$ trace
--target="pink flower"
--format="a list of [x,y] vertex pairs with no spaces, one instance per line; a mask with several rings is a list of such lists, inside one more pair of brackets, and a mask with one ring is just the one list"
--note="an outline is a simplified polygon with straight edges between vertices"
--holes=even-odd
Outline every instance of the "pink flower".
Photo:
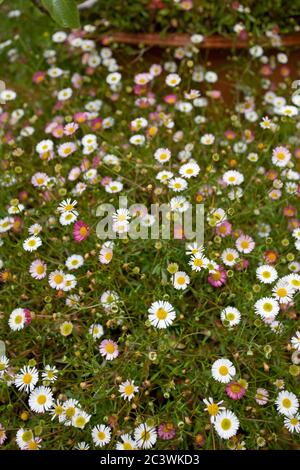
[[217,235],[221,236],[223,238],[231,234],[232,230],[232,226],[230,222],[226,221],[225,221],[216,227],[216,231]]
[[73,229],[73,235],[76,242],[79,243],[83,241],[89,236],[90,232],[90,227],[82,220],[78,220],[80,221],[75,222]]
[[241,271],[247,269],[249,265],[249,261],[243,258],[244,259],[240,259],[242,260],[236,264],[235,267],[237,271]]
[[208,282],[214,287],[220,287],[224,284],[225,284],[227,279],[227,275],[225,270],[222,266],[218,266],[215,272],[209,274],[208,278]]
[[24,322],[26,326],[30,324],[32,319],[31,316],[30,310],[27,308],[22,309],[24,310],[25,318],[25,322]]
[[173,423],[162,423],[158,428],[158,437],[163,440],[171,440],[175,438],[176,434],[176,429]]
[[252,252],[255,246],[255,242],[254,241],[250,236],[246,235],[240,235],[236,241],[235,245],[236,245],[237,250],[242,253],[248,254]]
[[164,101],[168,104],[175,104],[177,100],[176,95],[172,94],[171,94],[169,95],[168,95],[164,97]]
[[32,78],[32,81],[37,84],[42,83],[40,82],[44,81],[45,77],[46,77],[46,73],[42,71],[39,71],[35,72]]
[[242,398],[245,395],[246,391],[244,387],[237,382],[235,381],[233,381],[227,384],[225,389],[227,394],[230,398],[234,400],[238,400]]
[[268,398],[269,394],[267,390],[262,388],[258,388],[256,391],[255,399],[258,404],[262,406],[268,403]]

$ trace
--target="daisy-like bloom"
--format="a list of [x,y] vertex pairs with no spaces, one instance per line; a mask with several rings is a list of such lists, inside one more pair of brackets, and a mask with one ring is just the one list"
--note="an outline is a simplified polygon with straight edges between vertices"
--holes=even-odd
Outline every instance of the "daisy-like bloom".
[[99,349],[101,356],[102,356],[107,360],[112,360],[119,356],[119,352],[117,343],[111,340],[103,340],[100,344]]
[[57,150],[58,155],[62,157],[62,158],[66,158],[77,150],[76,144],[72,142],[67,142],[60,145],[59,146]]
[[168,86],[172,87],[176,87],[181,81],[181,79],[179,75],[175,73],[170,73],[172,74],[167,75],[165,82]]
[[153,326],[159,329],[164,329],[171,325],[176,317],[175,311],[173,307],[169,302],[163,301],[157,301],[152,303],[150,308],[148,310],[149,313],[148,318],[152,326]]
[[299,402],[295,394],[294,393],[284,390],[279,393],[277,398],[275,402],[278,412],[286,416],[293,416],[297,413],[299,406]]
[[8,368],[9,362],[8,358],[4,355],[3,355],[1,356],[0,357],[0,378],[2,378],[7,368]]
[[224,404],[223,403],[223,400],[216,403],[214,401],[212,397],[207,398],[209,399],[203,399],[203,401],[206,406],[207,407],[203,410],[206,411],[207,411],[210,417],[211,424],[212,423],[214,423],[216,417],[220,411],[225,410],[225,407],[220,405]]
[[115,222],[120,222],[129,221],[131,217],[129,210],[124,208],[119,209],[113,213],[112,217]]
[[133,145],[137,146],[141,146],[144,145],[145,141],[146,140],[144,135],[140,134],[134,134],[129,140],[129,142]]
[[29,272],[34,279],[40,280],[46,277],[47,270],[47,266],[45,262],[39,259],[37,259],[31,263],[29,270]]
[[277,279],[278,275],[277,271],[273,266],[267,265],[263,265],[259,267],[258,267],[256,271],[256,276],[262,283],[266,284],[270,284],[274,282]]
[[295,290],[295,291],[300,290],[300,275],[295,273],[286,276],[283,278],[281,279],[284,280],[289,286],[290,284],[291,288]]
[[263,319],[274,318],[276,317],[279,312],[280,308],[278,302],[273,298],[269,297],[265,297],[260,299],[255,303],[254,307],[256,314],[260,315]]
[[68,136],[72,135],[79,129],[79,125],[77,123],[73,122],[69,123],[64,126],[64,134]]
[[135,74],[134,80],[135,84],[140,85],[145,85],[151,81],[153,77],[152,76],[150,73],[140,73],[136,75]]
[[242,253],[248,254],[252,252],[255,246],[255,242],[254,241],[250,236],[246,235],[242,235],[238,237],[235,244],[238,251]]
[[188,263],[191,266],[192,270],[198,272],[207,267],[208,259],[200,254],[194,254],[196,255],[192,256]]
[[300,433],[300,414],[298,413],[293,416],[286,417],[284,420],[284,425],[291,433],[296,432],[296,433]]
[[111,181],[106,185],[105,186],[105,191],[109,193],[117,193],[123,190],[123,184],[119,181]]
[[54,147],[54,144],[52,140],[46,139],[48,140],[43,140],[38,143],[36,147],[36,149],[37,153],[42,154],[44,154],[52,151]]
[[133,380],[127,380],[119,385],[119,392],[120,392],[122,397],[125,400],[131,401],[134,396],[134,394],[138,392],[139,388],[140,387],[135,386]]
[[83,220],[78,220],[74,225],[73,230],[73,234],[75,242],[79,243],[83,241],[88,237],[90,233],[90,229],[89,225],[84,222]]
[[239,253],[235,250],[230,248],[226,248],[222,253],[221,258],[224,264],[228,266],[234,266],[239,258]]
[[102,447],[109,443],[111,439],[111,429],[103,424],[99,425],[96,425],[92,430],[92,437],[94,444],[98,447]]
[[109,86],[116,85],[121,82],[122,76],[119,72],[114,72],[109,74],[108,74],[106,78],[106,82],[107,82]]
[[215,136],[212,134],[204,134],[201,138],[200,140],[201,144],[206,145],[211,145],[213,144],[215,140]]
[[271,119],[267,116],[266,116],[264,117],[263,117],[261,122],[260,123],[260,127],[264,129],[270,129],[274,128],[274,124]]
[[4,443],[7,437],[6,435],[6,431],[3,425],[2,424],[1,422],[0,425],[0,446]]
[[24,328],[28,323],[28,319],[26,316],[26,309],[21,308],[17,308],[12,311],[9,318],[8,323],[10,327],[13,331],[18,331]]
[[13,227],[14,223],[14,218],[10,217],[6,217],[2,219],[0,219],[0,233],[4,233],[8,231]]
[[100,301],[103,307],[107,310],[111,310],[112,308],[113,307],[117,305],[119,298],[118,294],[116,292],[112,291],[106,291],[101,295],[100,300]]
[[244,180],[244,175],[239,172],[235,170],[230,170],[224,173],[222,178],[225,183],[229,186],[232,185],[237,186],[235,185],[240,185]]
[[199,174],[200,170],[200,168],[198,164],[194,161],[191,161],[181,166],[179,170],[179,173],[182,177],[187,178],[195,177]]
[[97,138],[95,134],[85,134],[81,140],[81,142],[84,147],[92,145],[97,144]]
[[236,370],[234,366],[231,361],[225,358],[223,358],[216,360],[213,364],[211,369],[212,377],[217,381],[223,383],[229,383],[232,379],[236,373]]
[[164,163],[169,161],[171,157],[171,153],[169,149],[167,148],[160,148],[156,150],[154,154],[154,158],[160,163]]
[[188,255],[192,255],[197,256],[195,255],[200,255],[202,256],[204,252],[204,248],[203,245],[199,245],[195,242],[191,244],[188,244],[187,247],[186,254]]
[[67,402],[66,400],[62,406],[63,410],[62,414],[60,411],[60,406],[58,403],[58,412],[57,414],[59,418],[59,422],[64,422],[65,426],[69,426],[72,424],[72,420],[76,413],[79,408],[80,410],[80,403],[75,399],[68,399]]
[[70,335],[72,335],[71,334],[73,330],[73,326],[72,322],[64,321],[60,326],[60,332],[62,336],[66,337]]
[[33,175],[31,179],[31,182],[34,187],[41,187],[46,186],[50,179],[48,175],[46,173],[38,172]]
[[53,405],[53,395],[51,389],[48,387],[41,386],[36,388],[30,394],[28,403],[31,410],[38,413],[43,413],[51,409]]
[[0,101],[5,101],[3,102],[10,101],[11,101],[15,99],[17,95],[15,91],[9,89],[5,89],[0,92]]
[[287,303],[291,302],[293,297],[294,291],[290,285],[284,280],[283,281],[279,280],[272,290],[273,294],[273,295],[279,302],[280,303]]
[[246,389],[238,382],[237,381],[233,381],[227,384],[225,389],[226,391],[226,393],[230,398],[234,400],[238,400],[242,398],[245,394],[246,393]]
[[157,438],[157,433],[155,428],[149,426],[145,423],[141,423],[134,431],[134,437],[138,448],[147,449],[153,447],[156,442]]
[[58,370],[54,367],[49,366],[51,365],[46,365],[44,370],[42,373],[42,379],[51,383],[55,382],[57,379]]
[[222,310],[220,315],[222,323],[226,322],[229,326],[235,326],[240,323],[241,315],[240,311],[234,307],[229,306]]
[[41,225],[36,223],[36,224],[31,225],[28,230],[29,234],[33,235],[37,235],[42,231],[42,227]]
[[171,440],[175,438],[176,436],[176,429],[175,425],[171,422],[166,422],[168,423],[161,423],[158,428],[157,432],[159,439],[166,440]]
[[77,255],[75,254],[68,257],[65,263],[66,267],[70,270],[72,270],[80,268],[84,263],[84,259],[81,255]]
[[61,202],[57,208],[58,212],[62,213],[67,212],[72,212],[76,215],[78,215],[78,213],[75,208],[77,204],[77,202],[76,200],[66,199]]
[[289,150],[285,147],[281,146],[279,146],[274,149],[273,148],[272,157],[272,163],[276,166],[280,167],[284,167],[287,165],[291,158],[291,154]]
[[182,213],[186,211],[189,208],[190,204],[184,196],[177,196],[170,199],[170,206],[172,211]]
[[61,90],[60,90],[57,95],[58,102],[59,101],[65,101],[72,97],[73,92],[71,88],[66,88]]
[[90,415],[84,411],[79,409],[77,409],[75,414],[72,419],[72,425],[76,428],[84,429],[85,425],[90,421],[91,415]]
[[124,434],[120,436],[121,441],[118,441],[116,445],[116,450],[135,450],[137,449],[135,441],[133,440],[129,434]]
[[215,421],[214,422],[214,427],[219,436],[224,439],[229,439],[234,436],[235,436],[238,430],[239,426],[239,421],[235,414],[232,411],[228,410],[224,410],[219,413],[216,417]]
[[214,267],[213,268],[208,277],[208,282],[214,287],[220,287],[226,283],[227,279],[227,275],[225,270],[222,266],[218,266],[218,265]]
[[14,382],[16,387],[20,390],[23,390],[28,393],[32,391],[39,379],[38,370],[34,367],[25,366],[16,374]]
[[74,448],[76,450],[86,451],[90,449],[89,443],[88,445],[86,442],[82,441],[78,443],[77,443]]
[[51,273],[50,274],[48,279],[49,281],[50,286],[54,289],[58,290],[62,289],[65,285],[65,278],[66,276],[64,272],[60,270],[56,270]]
[[172,280],[173,282],[173,286],[178,290],[185,290],[190,282],[190,278],[189,277],[185,272],[181,271],[177,271],[174,275]]
[[173,177],[173,173],[169,171],[165,170],[164,170],[162,171],[161,171],[157,174],[156,179],[163,183],[168,181],[169,180]]
[[300,351],[300,331],[297,331],[293,337],[291,339],[292,347],[298,351]]
[[70,274],[66,274],[65,279],[65,283],[62,289],[65,292],[67,292],[71,290],[76,287],[77,281],[74,275]]
[[109,264],[111,261],[113,257],[113,245],[111,244],[104,244],[101,249],[100,252],[99,257],[99,261],[103,264]]
[[36,236],[32,236],[28,238],[23,242],[23,247],[25,251],[27,251],[31,252],[36,251],[42,244],[42,240],[40,239],[41,238]]
[[104,332],[103,328],[101,324],[92,324],[89,329],[89,333],[93,336],[94,339],[99,339],[102,335],[103,337]]
[[34,437],[33,432],[29,429],[20,428],[17,432],[16,436],[16,440],[17,444],[21,450],[25,450],[27,445]]
[[71,224],[75,222],[77,218],[77,216],[72,212],[65,212],[60,215],[59,222],[60,222],[62,226],[66,226]]
[[171,179],[168,184],[168,187],[174,191],[175,192],[180,192],[186,189],[188,185],[187,181],[185,179],[178,177],[174,177],[176,178]]
[[267,390],[262,388],[258,388],[256,391],[255,397],[255,401],[261,406],[262,406],[268,403],[269,399],[268,400],[269,394]]

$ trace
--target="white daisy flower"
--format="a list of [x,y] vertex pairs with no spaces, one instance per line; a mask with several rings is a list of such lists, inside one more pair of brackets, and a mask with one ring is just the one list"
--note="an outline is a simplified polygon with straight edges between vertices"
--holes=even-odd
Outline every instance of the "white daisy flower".
[[98,447],[102,447],[109,443],[111,439],[111,429],[103,424],[100,425],[96,425],[92,430],[92,437],[94,444]]
[[273,266],[267,265],[262,265],[256,269],[256,276],[262,283],[266,284],[270,284],[274,282],[277,279],[278,275],[277,271]]
[[260,299],[255,303],[254,307],[256,314],[260,315],[263,319],[274,318],[276,317],[279,312],[280,309],[279,304],[274,298],[269,297],[265,297]]
[[131,401],[131,400],[134,396],[134,394],[138,392],[139,388],[140,387],[135,386],[133,380],[126,380],[125,382],[121,383],[119,387],[119,391],[122,397],[125,400]]
[[16,375],[14,381],[15,385],[19,390],[23,390],[28,393],[32,391],[38,381],[39,377],[38,370],[34,367],[24,366]]
[[144,449],[148,449],[152,447],[153,447],[156,442],[157,438],[157,433],[155,428],[149,426],[145,423],[141,423],[134,431],[134,436],[136,443],[137,447]]
[[181,271],[178,271],[174,274],[173,279],[173,286],[178,290],[185,290],[190,282],[190,278],[189,277],[185,272]]
[[163,301],[157,301],[152,303],[150,308],[148,310],[149,313],[148,318],[152,326],[153,326],[159,329],[163,329],[171,325],[176,317],[175,311],[173,307],[169,302]]
[[227,307],[221,311],[221,320],[222,322],[226,321],[229,325],[230,326],[235,326],[240,323],[241,315],[240,311],[234,307],[228,306],[230,307]]
[[48,387],[41,386],[36,388],[30,394],[28,403],[31,410],[37,413],[43,413],[51,409],[53,405],[54,401],[53,400],[53,395],[51,389]]
[[80,268],[84,263],[84,259],[81,255],[77,255],[75,254],[68,257],[65,263],[66,267],[70,270],[72,270]]
[[235,375],[236,374],[236,370],[234,366],[231,361],[225,358],[223,358],[216,360],[213,364],[211,369],[212,377],[217,381],[222,383],[226,383],[230,382]]
[[278,412],[286,416],[293,416],[297,413],[299,406],[299,402],[295,394],[294,393],[284,390],[279,393],[277,398],[275,402]]
[[237,433],[239,426],[239,421],[235,414],[232,411],[228,410],[224,410],[219,413],[216,417],[215,421],[214,422],[214,427],[219,436],[224,439],[229,439],[237,434]]
[[40,237],[34,236],[32,236],[28,238],[23,242],[23,247],[25,251],[29,251],[30,252],[35,251],[42,245],[42,241]]

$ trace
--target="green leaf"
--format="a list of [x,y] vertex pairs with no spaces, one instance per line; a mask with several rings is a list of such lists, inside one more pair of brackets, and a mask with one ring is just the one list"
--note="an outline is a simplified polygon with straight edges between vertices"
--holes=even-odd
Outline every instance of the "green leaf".
[[[4,341],[0,340],[0,357],[5,355],[6,351],[6,347]],[[1,3],[1,0],[0,1]]]
[[76,4],[75,0],[42,0],[43,5],[49,12],[51,16],[60,26],[68,28],[73,28],[75,29],[80,27],[80,22],[79,13]]

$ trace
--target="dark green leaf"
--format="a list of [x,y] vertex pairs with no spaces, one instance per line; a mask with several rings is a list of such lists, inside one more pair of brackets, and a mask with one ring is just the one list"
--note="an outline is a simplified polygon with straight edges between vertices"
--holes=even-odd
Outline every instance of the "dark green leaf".
[[79,15],[75,0],[42,0],[43,5],[49,12],[51,16],[60,26],[68,28],[80,28],[80,22]]

